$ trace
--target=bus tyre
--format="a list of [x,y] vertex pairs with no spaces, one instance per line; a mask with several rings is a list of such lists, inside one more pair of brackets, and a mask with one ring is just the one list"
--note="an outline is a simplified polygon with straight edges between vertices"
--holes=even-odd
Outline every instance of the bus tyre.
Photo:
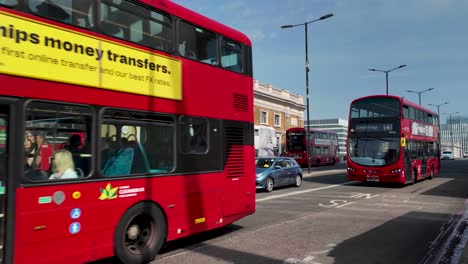
[[167,225],[165,217],[159,207],[153,203],[143,202],[135,205],[128,210],[120,220],[115,232],[114,239],[114,248],[117,258],[123,263],[130,263],[134,264],[147,263],[152,262],[164,243],[167,235]]
[[412,180],[412,184],[416,184],[417,182],[417,171],[415,168],[413,171]]
[[431,168],[429,177],[427,178],[431,180],[432,178],[433,180],[434,174],[434,168]]
[[302,184],[302,176],[298,174],[297,176],[296,174],[295,181],[295,187],[300,187]]
[[268,177],[265,182],[265,189],[267,192],[271,192],[273,190],[274,186],[274,182],[272,178],[270,177]]

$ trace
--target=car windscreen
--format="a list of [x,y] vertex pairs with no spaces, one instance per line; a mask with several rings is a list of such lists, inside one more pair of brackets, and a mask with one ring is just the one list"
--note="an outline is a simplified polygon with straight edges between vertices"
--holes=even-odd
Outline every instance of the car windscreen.
[[270,168],[273,164],[275,161],[275,159],[271,158],[264,158],[260,159],[257,159],[256,162],[256,167],[259,168]]

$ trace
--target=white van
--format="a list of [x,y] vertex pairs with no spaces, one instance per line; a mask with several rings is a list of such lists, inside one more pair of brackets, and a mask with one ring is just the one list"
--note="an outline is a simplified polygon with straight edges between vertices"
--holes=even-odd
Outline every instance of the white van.
[[444,160],[454,160],[454,155],[452,151],[448,150],[444,150],[443,152],[442,150],[441,159]]
[[463,156],[463,158],[468,158],[468,151],[464,151]]

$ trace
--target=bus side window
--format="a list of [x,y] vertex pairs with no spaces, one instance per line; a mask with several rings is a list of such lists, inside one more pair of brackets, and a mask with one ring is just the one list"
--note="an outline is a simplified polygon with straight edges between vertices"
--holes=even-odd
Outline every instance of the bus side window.
[[[33,137],[25,138],[24,150],[25,154],[34,153],[36,163],[32,165],[25,163],[25,172],[26,178],[30,181],[34,181],[47,180],[52,173],[56,173],[53,158],[56,152],[62,149],[69,149],[70,142],[64,145],[62,141],[72,135],[80,135],[77,144],[83,145],[80,138],[85,138],[88,143],[83,146],[89,145],[91,138],[89,132],[91,131],[93,110],[86,106],[74,105],[55,103],[30,101],[26,106],[26,134],[34,135]],[[77,174],[86,177],[91,170],[91,160],[92,154],[90,150],[86,154],[86,149],[82,148],[76,155],[71,151],[73,159],[73,167]]]
[[153,114],[119,110],[106,110],[103,114],[104,118],[100,132],[101,138],[101,142],[98,149],[100,154],[101,168],[101,174],[106,177],[116,176],[123,177],[130,175],[139,174],[167,173],[174,169],[175,161],[174,121],[172,117]]
[[14,6],[18,5],[18,0],[0,0],[0,5],[6,6],[9,7],[14,7]]
[[182,152],[189,154],[205,154],[208,150],[208,141],[207,137],[208,131],[208,121],[205,119],[198,118],[182,117],[180,123],[180,129],[182,137],[180,141],[182,145]]

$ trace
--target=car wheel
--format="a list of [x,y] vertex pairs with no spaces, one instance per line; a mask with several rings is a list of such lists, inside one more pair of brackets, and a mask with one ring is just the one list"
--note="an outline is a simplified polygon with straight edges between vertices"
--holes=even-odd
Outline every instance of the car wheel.
[[266,180],[265,185],[265,189],[267,192],[271,192],[273,190],[274,186],[274,182],[272,178],[270,177],[269,176]]
[[302,179],[301,175],[297,174],[299,175],[296,175],[295,180],[295,187],[300,187],[302,184]]

